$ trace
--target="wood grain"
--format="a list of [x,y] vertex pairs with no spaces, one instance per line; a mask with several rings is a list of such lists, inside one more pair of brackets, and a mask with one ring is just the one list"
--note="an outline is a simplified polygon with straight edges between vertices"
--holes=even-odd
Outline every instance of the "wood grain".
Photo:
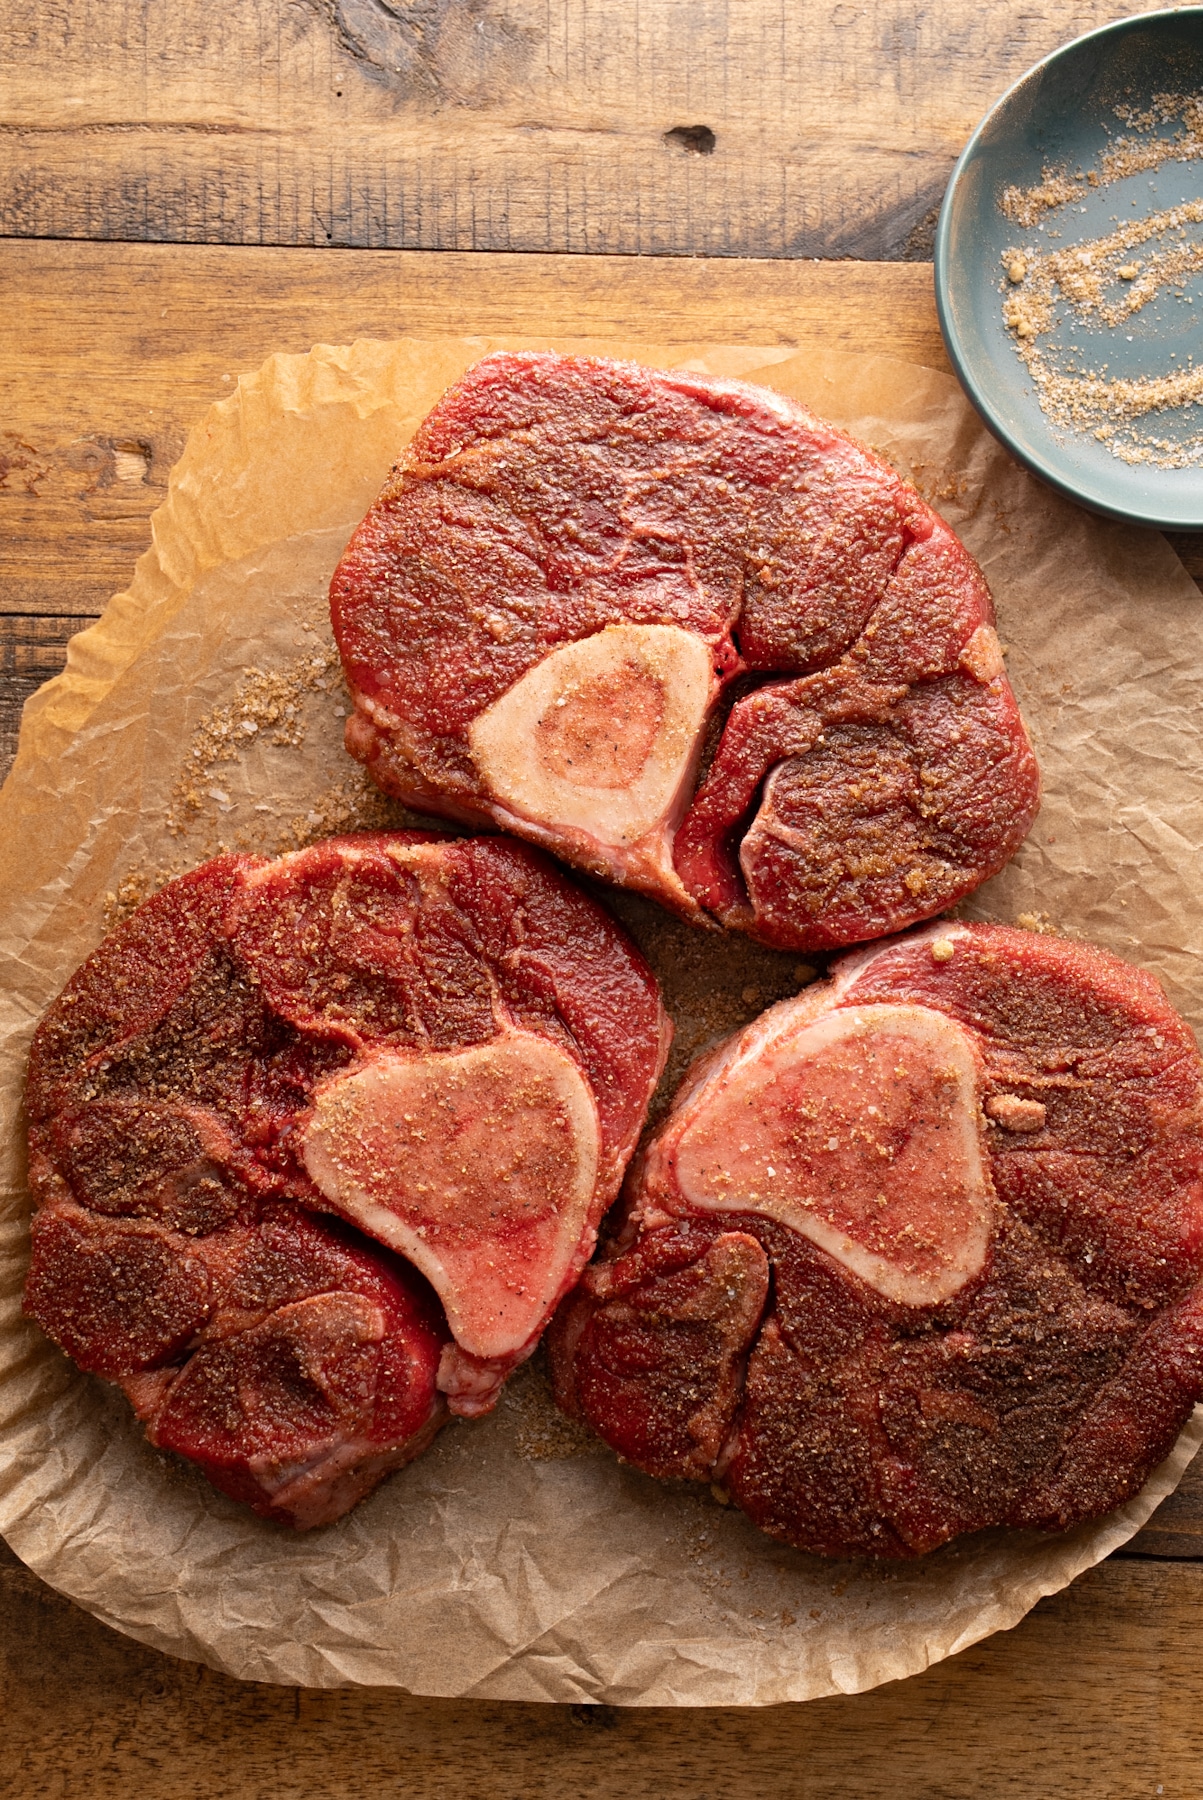
[[664,344],[697,341],[865,347],[945,367],[928,266],[547,257],[19,242],[0,242],[0,419],[0,612],[92,614],[125,582],[187,432],[205,408],[274,351],[305,352],[314,344],[417,333],[639,337]]
[[80,1614],[9,1559],[0,1563],[4,1627],[0,1655],[6,1722],[0,1757],[1,1800],[179,1800],[346,1800],[359,1794],[453,1800],[831,1800],[1164,1800],[1194,1800],[1203,1789],[1203,1722],[1198,1705],[1203,1567],[1111,1561],[1038,1607],[1018,1626],[908,1681],[862,1695],[766,1709],[623,1709],[423,1700],[380,1689],[316,1692],[243,1684],[137,1646]]
[[0,781],[6,772],[15,754],[21,711],[27,698],[41,685],[60,671],[65,663],[67,638],[92,622],[91,616],[56,615],[46,616],[11,614],[0,616]]
[[899,258],[930,255],[931,224],[954,160],[980,115],[1029,65],[1067,39],[1137,9],[1129,0],[1056,0],[984,8],[969,0],[919,7],[911,0],[507,0],[245,0],[231,7],[194,0],[9,0],[0,11],[0,233],[36,237],[656,255]]

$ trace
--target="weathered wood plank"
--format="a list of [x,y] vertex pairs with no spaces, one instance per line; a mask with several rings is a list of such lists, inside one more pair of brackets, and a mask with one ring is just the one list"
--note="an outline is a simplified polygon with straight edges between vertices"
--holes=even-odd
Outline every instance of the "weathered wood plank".
[[25,701],[41,685],[60,671],[65,661],[67,638],[92,622],[92,618],[67,615],[38,616],[0,615],[0,781],[5,776],[15,754],[21,714]]
[[196,1800],[222,1794],[245,1800],[341,1800],[353,1794],[556,1800],[753,1800],[767,1794],[819,1800],[1118,1800],[1141,1796],[1186,1800],[1203,1790],[1203,1723],[1196,1698],[1203,1665],[1197,1621],[1203,1600],[1203,1568],[1113,1560],[1040,1606],[1019,1626],[913,1679],[860,1696],[771,1709],[650,1711],[420,1700],[382,1690],[297,1691],[236,1682],[144,1649],[98,1625],[36,1582],[6,1553],[0,1560],[0,1592],[6,1624],[0,1648],[5,1727],[0,1744],[0,1795],[13,1800]]
[[854,0],[798,6],[793,0],[409,0],[247,0],[234,7],[187,0],[12,0],[0,12],[0,232],[21,236],[594,253],[896,258],[929,255],[932,219],[956,155],[987,105],[1033,62],[1070,37],[1136,9],[1128,0],[1061,0],[983,8],[970,1]]
[[630,337],[666,344],[697,341],[866,347],[946,367],[935,317],[930,266],[553,257],[17,242],[0,243],[0,537],[0,613],[94,613],[126,582],[187,431],[206,407],[274,351],[307,351],[314,343],[418,333]]
[[1155,1557],[1169,1559],[1203,1561],[1203,1459],[1197,1459],[1187,1471],[1177,1490],[1164,1501],[1145,1527],[1117,1554],[1122,1557]]

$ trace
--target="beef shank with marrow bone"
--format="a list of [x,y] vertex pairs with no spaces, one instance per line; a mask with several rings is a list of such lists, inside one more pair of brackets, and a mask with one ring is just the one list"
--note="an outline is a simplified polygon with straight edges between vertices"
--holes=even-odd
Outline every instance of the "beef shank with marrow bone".
[[742,930],[780,949],[827,950],[895,931],[944,910],[1004,865],[1025,835],[1038,805],[1038,772],[1004,668],[986,581],[950,528],[881,458],[769,388],[595,358],[499,352],[471,367],[430,412],[348,546],[331,583],[332,619],[354,705],[346,743],[384,791],[421,810],[502,827],[601,877],[642,890],[689,918]]
[[154,1442],[193,1458],[219,1487],[271,1517],[301,1526],[328,1522],[428,1442],[448,1409],[468,1416],[489,1410],[508,1371],[528,1355],[592,1251],[600,1216],[616,1194],[667,1051],[669,1028],[651,972],[619,928],[536,851],[511,841],[401,832],[331,840],[276,860],[227,855],[167,885],[103,942],[51,1007],[34,1037],[27,1088],[35,1217],[25,1308],[81,1366],[123,1385]]

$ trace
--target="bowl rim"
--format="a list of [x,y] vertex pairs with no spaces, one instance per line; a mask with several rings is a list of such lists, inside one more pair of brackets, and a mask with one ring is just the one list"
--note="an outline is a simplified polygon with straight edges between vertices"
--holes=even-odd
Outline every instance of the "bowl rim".
[[953,261],[950,246],[953,213],[959,184],[977,152],[983,136],[999,114],[1034,77],[1098,39],[1121,35],[1143,26],[1187,18],[1203,21],[1203,4],[1190,4],[1129,15],[1096,28],[1062,45],[1031,66],[991,105],[977,124],[955,164],[940,206],[933,251],[936,310],[944,345],[958,379],[985,424],[1017,460],[1053,488],[1085,508],[1108,517],[1165,531],[1203,533],[1203,497],[1198,521],[1193,523],[1152,510],[1116,506],[1075,484],[1041,454],[1020,444],[985,394],[962,347],[953,321],[951,299]]

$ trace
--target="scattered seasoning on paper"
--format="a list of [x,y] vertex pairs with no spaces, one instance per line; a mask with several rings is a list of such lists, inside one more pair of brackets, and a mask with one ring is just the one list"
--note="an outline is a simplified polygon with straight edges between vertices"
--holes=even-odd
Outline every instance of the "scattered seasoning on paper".
[[299,747],[305,738],[304,700],[310,693],[328,693],[338,680],[338,653],[332,644],[318,643],[277,671],[247,668],[231,701],[213,707],[196,726],[171,799],[167,829],[177,837],[205,810],[231,811],[233,802],[215,775],[218,765],[235,762],[263,733],[271,743],[283,747]]
[[508,1415],[514,1426],[514,1444],[519,1455],[526,1461],[539,1462],[566,1460],[604,1447],[588,1427],[560,1413],[554,1401],[544,1353],[541,1348],[534,1361],[519,1371],[506,1383],[499,1400],[499,1411],[503,1417]]
[[[301,811],[259,803],[253,809],[259,818],[237,827],[223,816],[235,812],[235,803],[217,772],[221,765],[234,763],[260,740],[288,749],[303,745],[310,721],[304,704],[311,694],[346,695],[341,686],[336,648],[315,638],[313,646],[278,670],[246,667],[230,700],[214,706],[195,727],[171,796],[165,827],[172,838],[190,837],[191,843],[176,856],[153,865],[137,864],[127,870],[102,902],[104,929],[112,930],[162,887],[206,858],[231,852],[275,857],[340,833],[418,828],[456,830],[442,822],[419,817],[380,793],[361,766],[351,764],[345,777],[301,803]],[[197,843],[196,828],[209,826]]]
[[1048,935],[1058,935],[1057,927],[1053,925],[1048,914],[1043,912],[1020,912],[1014,920],[1017,927],[1036,933]]
[[[200,856],[193,850],[156,866],[137,865],[128,870],[103,900],[104,930],[109,932],[161,888],[208,857],[233,852],[273,858],[302,848],[321,839],[345,833],[416,828],[458,834],[458,829],[442,821],[414,815],[375,788],[365,770],[355,766],[345,778],[308,801],[301,812],[283,819],[274,809],[255,827],[242,829],[205,843]],[[173,836],[181,835],[178,826],[170,821],[167,828]]]
[[[1203,199],[1115,219],[1113,232],[1054,249],[1046,240],[1063,235],[1045,228],[1064,207],[1078,209],[1084,196],[1132,176],[1160,169],[1165,163],[1203,161],[1203,96],[1164,94],[1143,111],[1121,106],[1114,110],[1127,129],[1099,158],[1097,167],[1074,175],[1046,168],[1040,183],[1025,189],[1008,187],[998,205],[1011,222],[1045,232],[1046,244],[1010,245],[1002,253],[1002,313],[1046,416],[1060,428],[1089,434],[1127,464],[1177,468],[1203,465],[1203,410],[1194,419],[1187,409],[1203,406],[1203,368],[1188,354],[1181,365],[1150,376],[1111,376],[1105,361],[1098,367],[1082,367],[1080,345],[1056,345],[1046,340],[1064,319],[1102,326],[1131,342],[1132,333],[1124,329],[1151,301],[1173,294],[1185,305],[1195,304],[1185,284],[1203,269],[1203,235],[1190,229],[1203,225]],[[1195,426],[1170,438],[1158,432],[1156,419],[1168,414]]]
[[304,812],[285,822],[266,854],[277,855],[301,848],[322,838],[349,832],[396,830],[412,827],[458,835],[458,828],[436,818],[418,817],[384,795],[373,785],[365,769],[355,767],[348,776],[309,801]]

